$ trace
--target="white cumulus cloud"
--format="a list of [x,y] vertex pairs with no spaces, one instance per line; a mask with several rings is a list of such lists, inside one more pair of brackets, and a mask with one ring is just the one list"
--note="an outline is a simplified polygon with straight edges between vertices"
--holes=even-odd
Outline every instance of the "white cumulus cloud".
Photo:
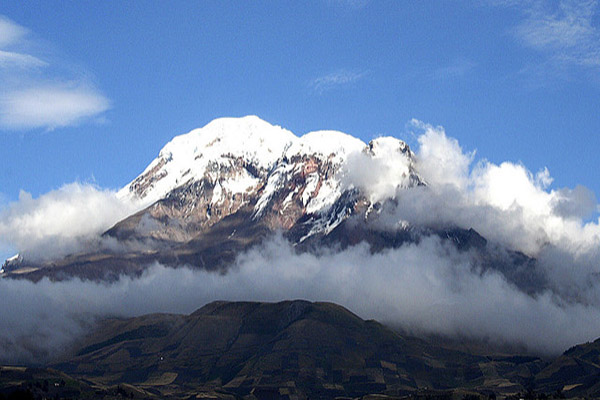
[[468,153],[464,153],[456,139],[447,137],[442,127],[434,127],[414,119],[410,122],[414,127],[424,132],[418,137],[419,149],[419,159],[422,160],[417,167],[421,176],[430,184],[437,186],[452,184],[461,189],[465,189],[468,182],[469,167],[475,155],[475,152]]
[[118,197],[115,191],[100,189],[91,184],[72,183],[34,199],[28,192],[21,191],[18,201],[9,204],[0,211],[0,244],[17,249],[32,259],[59,257],[81,248],[83,242],[95,238],[120,220],[136,210],[136,204]]

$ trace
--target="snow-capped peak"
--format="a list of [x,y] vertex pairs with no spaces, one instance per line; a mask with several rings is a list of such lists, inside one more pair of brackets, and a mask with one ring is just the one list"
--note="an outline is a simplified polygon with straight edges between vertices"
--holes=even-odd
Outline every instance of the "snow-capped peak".
[[317,131],[307,133],[300,137],[285,129],[269,124],[254,115],[241,118],[219,118],[203,127],[173,138],[141,175],[120,191],[120,195],[140,203],[140,211],[111,229],[112,234],[119,231],[127,236],[134,232],[139,239],[149,238],[173,242],[185,243],[228,216],[241,212],[251,215],[248,222],[260,220],[262,225],[273,230],[295,228],[295,232],[304,240],[316,234],[330,232],[361,207],[369,207],[393,197],[401,190],[421,184],[421,180],[413,170],[413,153],[403,141],[390,137],[377,138],[368,144],[347,134],[336,131]]
[[301,137],[290,147],[286,153],[288,157],[292,155],[319,154],[325,157],[333,155],[341,160],[344,157],[353,152],[363,151],[365,143],[359,139],[345,133],[337,131],[325,130],[308,132]]
[[373,182],[369,181],[369,186],[402,187],[409,185],[412,152],[403,141],[390,137],[377,138],[368,144],[350,135],[340,132],[327,130],[310,132],[300,137],[281,127],[272,125],[254,115],[240,118],[219,118],[200,128],[174,138],[164,146],[157,157],[142,174],[121,190],[120,194],[148,205],[164,198],[175,189],[196,182],[205,182],[211,193],[210,204],[232,203],[232,209],[248,203],[248,196],[259,195],[256,199],[256,215],[261,214],[278,188],[285,187],[293,176],[299,176],[307,187],[297,187],[288,197],[300,196],[302,207],[309,213],[325,212],[336,200],[344,189],[337,174],[357,153],[386,167],[384,176],[395,179],[399,182]]
[[119,195],[142,199],[147,203],[151,203],[162,198],[173,189],[191,180],[204,178],[209,164],[230,164],[237,159],[242,159],[256,169],[270,169],[276,161],[298,138],[292,133],[278,126],[274,126],[254,115],[241,118],[222,118],[214,120],[205,126],[174,138],[162,148],[158,156],[141,175],[121,190]]
[[254,115],[241,118],[222,118],[214,120],[204,127],[176,137],[161,150],[159,157],[176,158],[182,158],[189,162],[189,158],[219,156],[226,154],[242,157],[265,166],[269,165],[281,156],[282,150],[297,138],[293,133],[278,126],[274,126]]
[[12,269],[16,266],[22,262],[22,257],[18,252],[17,254],[5,260],[5,261],[0,268],[0,275],[1,275]]

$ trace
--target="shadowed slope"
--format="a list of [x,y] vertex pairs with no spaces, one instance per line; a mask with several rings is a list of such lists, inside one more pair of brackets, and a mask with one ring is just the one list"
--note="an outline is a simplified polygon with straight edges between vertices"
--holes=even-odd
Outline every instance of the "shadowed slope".
[[[218,389],[232,394],[245,395],[257,390],[285,390],[310,398],[331,398],[338,395],[358,396],[374,393],[402,394],[425,388],[452,389],[460,387],[482,389],[489,377],[495,377],[513,391],[522,390],[525,379],[514,374],[512,381],[500,378],[501,368],[515,368],[515,361],[499,361],[437,346],[416,338],[402,336],[375,321],[365,321],[342,307],[331,303],[314,303],[298,300],[275,303],[237,302],[213,302],[189,315],[156,314],[127,319],[113,319],[105,321],[75,349],[72,358],[56,366],[67,372],[105,385],[124,382],[141,387],[165,390]],[[529,376],[543,368],[542,361],[532,358],[519,362],[519,368],[530,371]]]

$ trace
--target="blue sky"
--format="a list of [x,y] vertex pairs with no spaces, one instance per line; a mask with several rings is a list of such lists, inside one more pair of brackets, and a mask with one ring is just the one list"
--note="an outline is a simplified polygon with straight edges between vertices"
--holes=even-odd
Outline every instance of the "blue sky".
[[17,200],[21,188],[35,197],[74,181],[93,182],[103,188],[119,188],[139,174],[171,137],[204,125],[216,117],[254,114],[299,134],[320,129],[340,130],[367,140],[380,135],[394,135],[416,145],[407,123],[413,118],[442,127],[468,151],[477,150],[477,157],[496,162],[522,162],[532,173],[548,166],[555,188],[583,185],[600,195],[597,154],[600,147],[600,7],[597,1],[399,1],[317,0],[308,2],[248,2],[210,1],[152,2],[32,1],[2,2],[0,12],[0,205]]

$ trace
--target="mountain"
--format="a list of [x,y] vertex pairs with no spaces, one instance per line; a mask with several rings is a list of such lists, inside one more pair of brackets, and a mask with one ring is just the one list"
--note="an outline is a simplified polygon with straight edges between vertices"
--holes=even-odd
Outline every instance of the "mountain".
[[296,300],[275,303],[235,302],[212,302],[189,315],[155,314],[126,319],[110,319],[101,322],[95,330],[73,347],[71,357],[53,366],[79,379],[104,387],[125,383],[159,396],[167,395],[182,397],[184,393],[218,393],[255,398],[284,398],[311,399],[347,396],[355,397],[378,393],[393,396],[407,395],[431,390],[440,398],[448,397],[452,392],[514,394],[525,391],[532,378],[548,363],[538,358],[503,355],[475,355],[433,344],[425,340],[399,334],[375,321],[365,321],[339,305]]
[[214,301],[189,314],[152,314],[131,318],[110,318],[97,321],[92,329],[56,357],[52,365],[33,367],[0,366],[0,398],[87,398],[110,399],[132,398],[215,399],[398,399],[505,399],[596,398],[600,395],[600,339],[573,347],[555,359],[544,359],[514,351],[501,351],[490,344],[414,337],[391,329],[373,320],[365,321],[343,307],[332,303],[293,300],[275,303]]
[[394,157],[399,170],[399,178],[393,184],[397,187],[410,187],[423,183],[414,170],[414,155],[405,143],[395,138],[379,138],[367,144],[351,136],[335,131],[312,132],[300,137],[253,116],[239,119],[218,119],[203,128],[175,138],[162,149],[159,155],[142,174],[120,191],[121,195],[134,199],[149,200],[153,205],[114,226],[107,234],[120,239],[151,240],[181,243],[188,242],[230,216],[242,211],[249,222],[255,221],[271,231],[280,230],[294,232],[294,241],[300,243],[315,235],[328,234],[357,209],[359,202],[371,205],[352,184],[343,182],[349,156],[360,153],[372,158]]
[[[414,155],[405,142],[389,137],[376,139],[367,144],[344,133],[332,131],[311,132],[299,137],[282,128],[274,126],[254,116],[217,119],[204,127],[176,137],[161,150],[158,157],[135,179],[119,191],[121,199],[144,205],[141,210],[119,222],[103,235],[106,240],[116,240],[121,246],[121,252],[90,242],[89,248],[60,260],[53,260],[36,263],[26,257],[7,261],[3,269],[10,275],[20,269],[20,275],[34,280],[47,275],[57,278],[74,275],[95,279],[136,272],[145,265],[155,260],[168,265],[188,264],[208,269],[222,268],[240,252],[258,243],[273,232],[282,232],[295,244],[309,246],[310,241],[329,236],[353,215],[367,218],[370,212],[385,199],[370,197],[347,179],[349,158],[360,156],[375,160],[393,159],[391,181],[384,183],[393,189],[414,187],[425,183],[416,173]],[[351,241],[361,241],[360,235]]]
[[342,132],[328,131],[311,132],[299,137],[280,127],[274,126],[254,116],[216,119],[204,127],[176,137],[168,143],[142,173],[118,192],[122,201],[140,204],[139,211],[118,222],[95,241],[91,241],[79,252],[60,259],[38,261],[28,259],[26,254],[5,262],[5,276],[38,280],[46,276],[52,279],[66,279],[74,276],[96,280],[114,280],[123,274],[138,275],[155,262],[174,267],[183,265],[224,272],[238,255],[275,234],[281,234],[299,251],[319,251],[324,247],[343,248],[365,242],[375,251],[398,247],[407,242],[419,242],[423,237],[435,235],[461,251],[472,251],[483,268],[496,268],[528,293],[543,289],[544,281],[531,274],[532,268],[521,268],[535,262],[524,255],[507,249],[497,249],[470,227],[444,226],[419,226],[396,222],[393,229],[386,229],[386,209],[395,206],[397,193],[428,185],[417,172],[418,161],[406,142],[390,137],[381,137],[366,143]]

